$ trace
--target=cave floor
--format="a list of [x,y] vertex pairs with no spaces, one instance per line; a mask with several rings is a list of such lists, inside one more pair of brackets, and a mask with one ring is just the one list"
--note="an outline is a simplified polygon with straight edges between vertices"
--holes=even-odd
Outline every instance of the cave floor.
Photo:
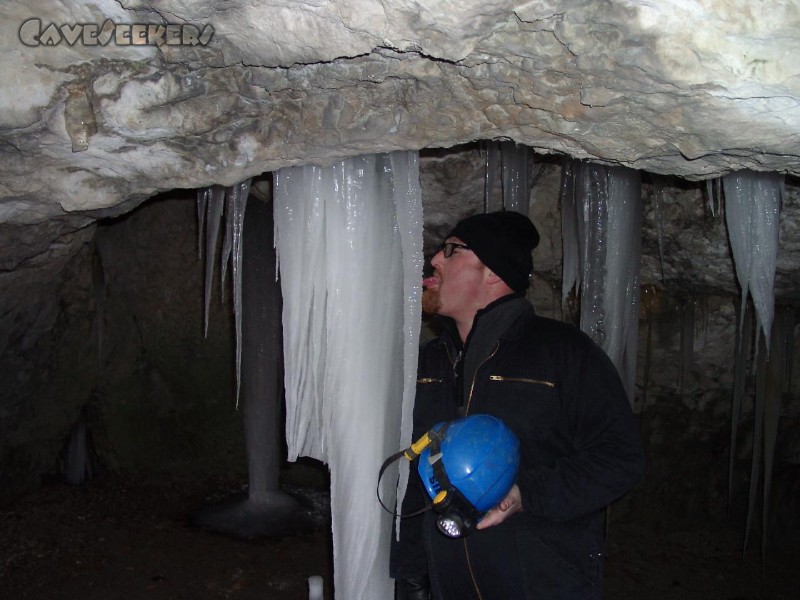
[[[320,497],[327,501],[327,489],[302,486],[292,490],[319,518],[310,526],[275,539],[239,540],[199,529],[188,521],[191,512],[242,489],[242,483],[227,479],[151,478],[104,475],[78,487],[53,482],[0,508],[0,598],[40,600],[72,599],[233,600],[306,600],[308,576],[321,574],[325,579],[326,598],[330,598],[332,565],[329,528],[325,508],[320,508]],[[611,527],[607,555],[605,598],[613,600],[787,600],[800,598],[800,556],[778,551],[768,558],[763,578],[758,556],[742,558],[739,532],[718,524],[694,531],[656,532],[639,523],[620,523]]]

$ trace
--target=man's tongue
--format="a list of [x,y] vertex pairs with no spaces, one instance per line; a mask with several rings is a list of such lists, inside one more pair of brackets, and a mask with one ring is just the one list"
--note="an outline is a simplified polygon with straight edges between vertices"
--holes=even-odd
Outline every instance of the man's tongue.
[[422,284],[423,288],[428,288],[438,284],[439,282],[438,278],[434,276],[432,276],[423,279]]

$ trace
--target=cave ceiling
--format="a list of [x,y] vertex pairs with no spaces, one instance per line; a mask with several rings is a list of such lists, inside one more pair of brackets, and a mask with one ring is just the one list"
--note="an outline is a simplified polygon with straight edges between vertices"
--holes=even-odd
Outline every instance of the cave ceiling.
[[165,190],[232,183],[285,166],[328,162],[350,155],[405,149],[444,148],[481,139],[512,139],[546,155],[561,154],[699,181],[744,168],[800,175],[800,6],[795,2],[726,0],[642,2],[636,1],[535,0],[528,2],[361,0],[324,1],[182,0],[4,1],[0,100],[2,177],[0,188],[0,223],[31,224],[73,213],[135,203]]

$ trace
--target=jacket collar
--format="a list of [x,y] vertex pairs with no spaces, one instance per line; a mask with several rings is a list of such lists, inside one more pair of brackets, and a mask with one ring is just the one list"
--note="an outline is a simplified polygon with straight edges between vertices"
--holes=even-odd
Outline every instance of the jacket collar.
[[[487,326],[496,339],[506,339],[511,340],[519,338],[522,333],[522,328],[513,326],[519,319],[535,317],[535,310],[531,303],[527,301],[523,292],[517,292],[503,296],[477,311],[467,342],[468,343],[479,326],[483,329]],[[441,326],[447,339],[457,350],[461,351],[465,344],[462,343],[454,320],[450,318],[436,315],[434,318]]]

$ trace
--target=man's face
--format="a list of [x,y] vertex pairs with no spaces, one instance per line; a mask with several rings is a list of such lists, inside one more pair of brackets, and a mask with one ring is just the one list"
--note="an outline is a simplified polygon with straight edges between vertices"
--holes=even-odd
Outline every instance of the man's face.
[[[433,275],[425,280],[425,289],[423,293],[423,310],[429,314],[438,314],[450,317],[456,320],[471,319],[481,306],[481,295],[488,269],[470,249],[456,247],[450,257],[445,259],[443,249],[436,253],[431,262],[434,269]],[[451,237],[445,241],[463,244],[461,239]]]

